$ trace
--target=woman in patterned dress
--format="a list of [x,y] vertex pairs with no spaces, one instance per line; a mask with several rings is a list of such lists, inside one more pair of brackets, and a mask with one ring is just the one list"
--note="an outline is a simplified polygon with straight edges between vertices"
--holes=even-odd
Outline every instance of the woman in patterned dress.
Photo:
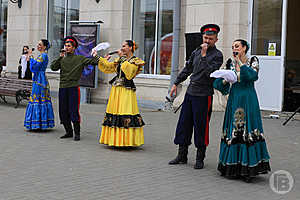
[[29,50],[27,56],[27,60],[30,61],[30,69],[33,73],[33,79],[32,90],[29,102],[26,109],[24,125],[27,130],[42,130],[54,127],[54,116],[52,104],[50,94],[50,89],[48,81],[45,73],[48,63],[48,58],[47,51],[50,47],[48,40],[43,39],[38,42],[37,49],[41,54],[35,59],[32,58],[32,50]]
[[105,73],[116,73],[116,75],[110,82],[112,86],[102,126],[101,136],[99,142],[111,146],[123,147],[126,146],[139,146],[144,144],[144,137],[143,130],[144,122],[139,112],[136,94],[136,88],[133,80],[137,74],[141,71],[145,63],[144,61],[134,56],[133,53],[137,48],[137,44],[132,40],[126,40],[122,45],[122,46],[118,53],[119,57],[112,62],[108,61],[110,57],[100,58],[98,66],[99,70]]
[[250,60],[246,55],[249,48],[249,44],[245,40],[239,39],[234,41],[232,46],[233,54],[233,59],[227,63],[227,67],[236,72],[237,76],[237,82],[230,84],[222,78],[219,78],[214,81],[214,87],[225,95],[229,93],[223,124],[223,131],[221,140],[220,149],[218,169],[221,173],[221,175],[229,177],[238,177],[248,182],[254,177],[259,174],[267,173],[270,169],[269,160],[270,158],[264,136],[259,104],[254,85],[254,81],[258,80],[259,64],[258,58],[254,56]]

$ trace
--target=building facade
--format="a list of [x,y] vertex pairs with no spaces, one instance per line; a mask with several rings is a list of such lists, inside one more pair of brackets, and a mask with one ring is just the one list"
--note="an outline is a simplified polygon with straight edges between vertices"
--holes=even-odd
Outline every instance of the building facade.
[[[123,40],[134,39],[140,45],[135,55],[147,61],[142,74],[135,78],[139,103],[156,107],[162,107],[169,89],[173,70],[172,63],[177,60],[179,70],[185,65],[185,33],[198,32],[202,25],[208,23],[217,23],[221,28],[217,45],[224,55],[224,63],[231,54],[231,46],[234,39],[240,38],[248,40],[251,45],[250,55],[258,55],[261,62],[260,78],[256,85],[262,109],[282,111],[284,95],[284,77],[286,68],[292,68],[299,72],[300,57],[295,50],[300,43],[298,35],[299,31],[299,15],[295,9],[300,6],[298,0],[163,0],[79,0],[38,0],[24,1],[21,8],[9,0],[0,0],[0,53],[5,51],[7,70],[13,73],[17,71],[18,61],[23,44],[34,47],[40,38],[48,38],[52,44],[49,54],[50,60],[57,56],[62,44],[62,38],[70,33],[70,21],[74,20],[87,21],[104,21],[100,26],[100,41],[108,41],[111,45],[110,50],[119,48]],[[108,97],[110,88],[108,82],[112,76],[100,73],[99,78],[98,88],[92,90],[92,102],[105,102]],[[214,110],[224,110],[225,98],[218,93],[214,97]],[[52,90],[57,90],[58,84],[58,74],[49,69],[48,75]],[[185,89],[188,83],[188,79],[183,85],[182,90],[175,102],[177,105],[182,101]],[[177,30],[178,38],[174,37]]]

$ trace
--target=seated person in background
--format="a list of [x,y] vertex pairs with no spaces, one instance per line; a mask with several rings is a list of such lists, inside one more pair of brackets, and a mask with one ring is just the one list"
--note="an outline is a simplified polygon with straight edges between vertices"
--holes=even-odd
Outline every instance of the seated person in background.
[[294,84],[295,86],[294,78],[295,80],[296,75],[296,71],[293,69],[288,69],[287,72],[285,80],[285,88],[287,89],[293,86]]
[[[300,105],[300,93],[295,93],[293,87],[296,87],[297,83],[295,81],[296,75],[296,71],[293,69],[288,69],[285,77],[284,94],[284,103],[283,110],[286,111],[294,112]],[[300,90],[300,87],[299,88]]]

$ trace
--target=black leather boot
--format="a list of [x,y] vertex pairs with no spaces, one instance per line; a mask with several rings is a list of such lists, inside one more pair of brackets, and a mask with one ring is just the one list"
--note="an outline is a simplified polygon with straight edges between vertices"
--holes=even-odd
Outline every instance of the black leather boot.
[[73,131],[72,127],[71,122],[67,122],[69,123],[63,123],[63,127],[64,126],[66,132],[65,135],[64,135],[60,137],[61,139],[68,138],[72,138],[73,136]]
[[196,162],[194,166],[194,169],[203,169],[204,165],[205,151],[206,153],[206,147],[202,147],[197,149]]
[[178,153],[177,157],[169,162],[169,165],[182,164],[186,164],[188,159],[187,157],[188,151],[188,146],[180,145],[179,146]]
[[79,141],[80,139],[80,122],[73,122],[75,136],[74,139],[74,141]]

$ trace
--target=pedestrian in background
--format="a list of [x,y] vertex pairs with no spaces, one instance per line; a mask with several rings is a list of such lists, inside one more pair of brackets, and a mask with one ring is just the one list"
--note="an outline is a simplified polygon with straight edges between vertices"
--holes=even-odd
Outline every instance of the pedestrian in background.
[[1,74],[3,70],[3,66],[6,66],[6,58],[4,53],[0,52],[0,76],[1,78]]
[[30,69],[30,63],[29,59],[27,62],[27,53],[28,55],[29,46],[23,46],[22,54],[19,60],[19,64],[20,64],[18,68],[18,79],[24,79],[31,80],[32,78],[32,73]]

